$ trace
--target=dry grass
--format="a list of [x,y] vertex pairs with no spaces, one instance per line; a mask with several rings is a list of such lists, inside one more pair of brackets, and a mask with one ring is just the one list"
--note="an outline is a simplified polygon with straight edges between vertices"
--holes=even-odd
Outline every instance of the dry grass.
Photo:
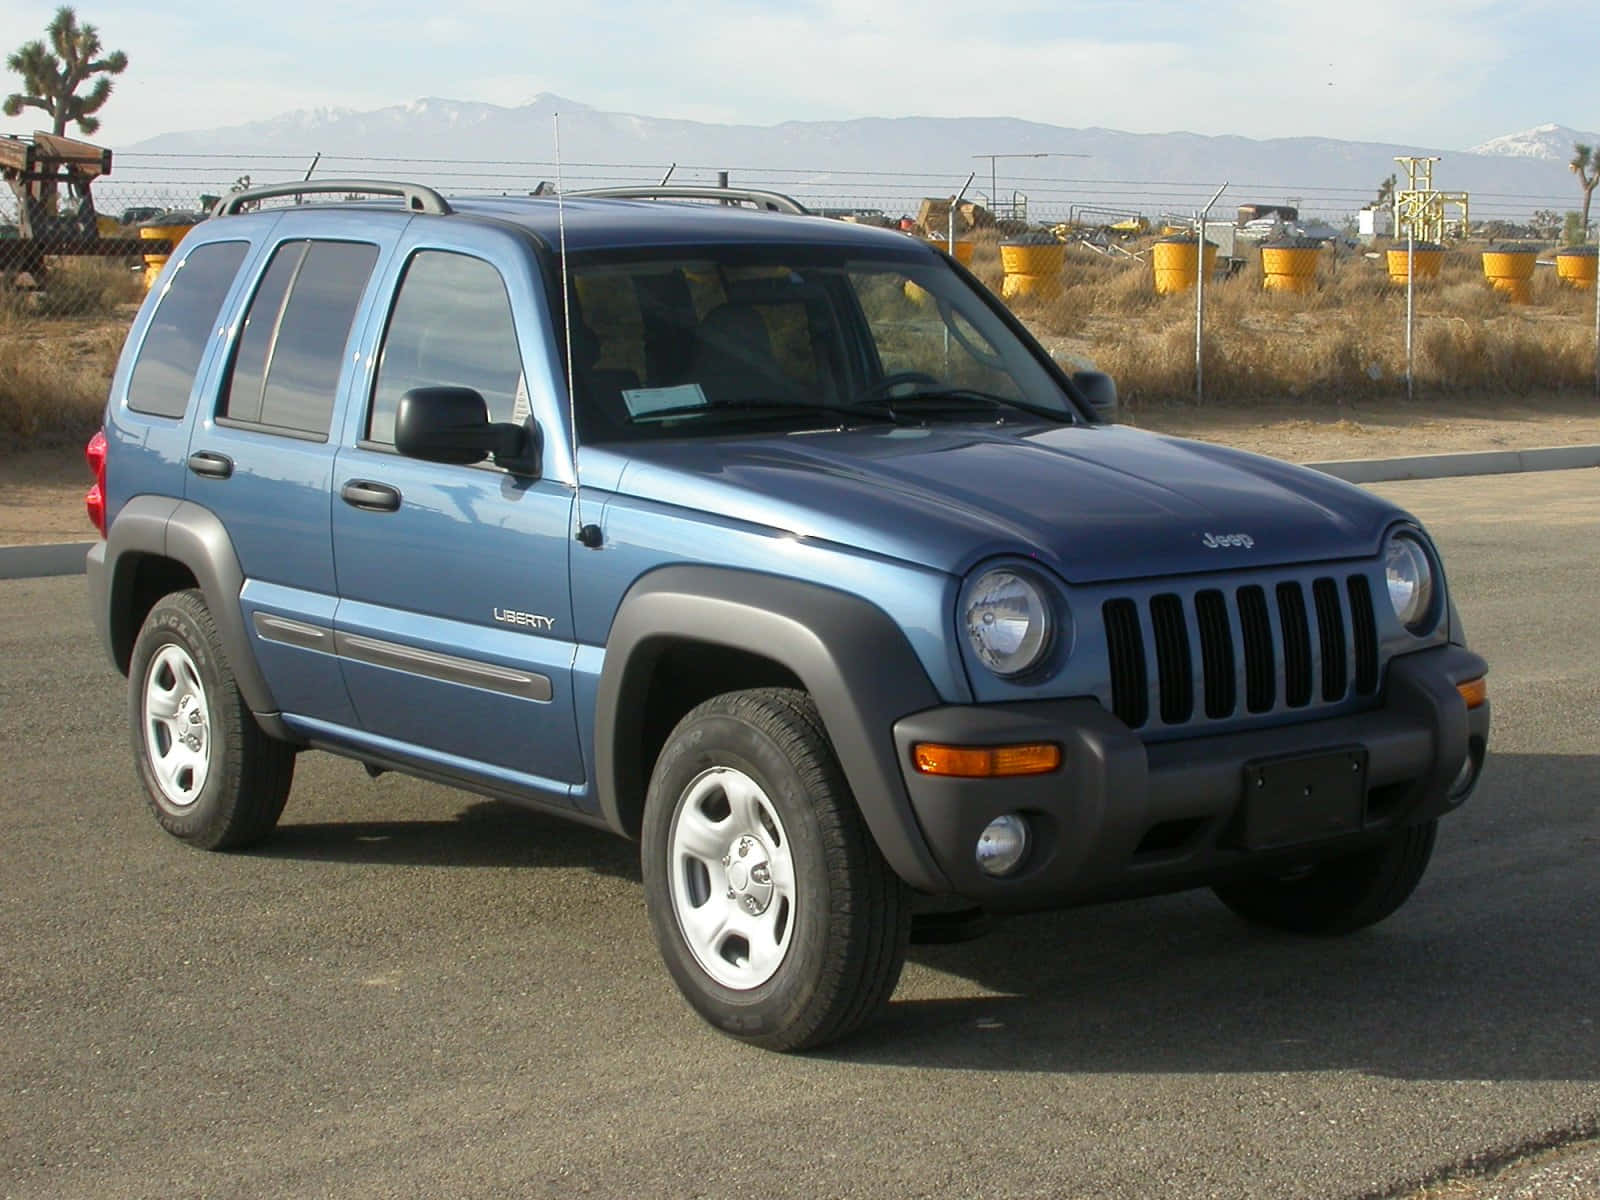
[[[1389,283],[1382,263],[1347,253],[1319,264],[1319,288],[1306,296],[1263,292],[1257,264],[1207,288],[1206,391],[1208,402],[1231,404],[1292,401],[1370,403],[1404,394],[1404,292]],[[1475,251],[1448,254],[1439,280],[1418,288],[1414,350],[1418,389],[1429,394],[1491,393],[1514,395],[1586,390],[1594,380],[1593,296],[1560,284],[1548,266],[1536,269],[1530,306],[1510,305],[1486,285]],[[137,274],[121,264],[67,259],[51,273],[49,289],[37,294],[0,290],[0,440],[14,443],[79,441],[98,425],[121,340],[140,294]],[[1156,296],[1148,262],[1068,248],[1062,294],[1055,302],[1017,301],[1017,312],[1052,351],[1092,362],[1113,376],[1128,410],[1190,402],[1194,393],[1194,296]],[[996,236],[979,234],[972,271],[997,293],[1003,282]]]
[[[1299,400],[1369,401],[1399,396],[1405,388],[1405,289],[1390,284],[1383,265],[1357,254],[1325,255],[1316,292],[1304,295],[1264,292],[1258,264],[1207,286],[1205,368],[1207,400],[1224,403]],[[1530,305],[1512,305],[1488,287],[1475,251],[1448,254],[1439,280],[1418,286],[1414,340],[1416,386],[1437,393],[1496,391],[1515,395],[1592,388],[1594,376],[1593,296],[1560,284],[1550,267],[1537,268]],[[1163,297],[1155,295],[1149,263],[1106,257],[1078,248],[1069,252],[1061,297],[1052,303],[1020,302],[1017,312],[1052,350],[1092,361],[1115,378],[1128,408],[1193,400],[1195,354],[1193,293]],[[999,283],[999,264],[992,248],[980,242],[974,266],[981,278]]]
[[13,444],[82,441],[99,425],[116,359],[136,302],[142,293],[136,276],[123,265],[92,261],[71,261],[51,272],[48,287],[38,293],[0,289],[0,441]]

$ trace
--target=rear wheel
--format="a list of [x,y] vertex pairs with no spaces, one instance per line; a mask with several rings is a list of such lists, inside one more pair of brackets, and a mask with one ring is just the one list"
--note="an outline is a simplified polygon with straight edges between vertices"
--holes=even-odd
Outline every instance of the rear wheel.
[[1215,894],[1238,915],[1254,923],[1286,931],[1311,935],[1343,935],[1376,923],[1393,913],[1408,899],[1425,873],[1436,838],[1436,820],[1392,832],[1383,842],[1367,850],[1323,861],[1290,875],[1248,879],[1215,887]]
[[170,593],[152,608],[135,642],[129,669],[131,734],[136,763],[151,808],[160,824],[172,835],[208,850],[246,847],[269,833],[279,818],[293,778],[294,749],[263,734],[239,692],[211,614],[198,590]]
[[862,819],[809,696],[786,688],[722,694],[691,711],[670,735],[656,764],[647,797],[642,836],[642,870],[653,931],[673,979],[693,1007],[712,1025],[747,1042],[775,1050],[807,1049],[839,1039],[869,1020],[888,1002],[905,959],[911,912],[909,892],[884,861]]

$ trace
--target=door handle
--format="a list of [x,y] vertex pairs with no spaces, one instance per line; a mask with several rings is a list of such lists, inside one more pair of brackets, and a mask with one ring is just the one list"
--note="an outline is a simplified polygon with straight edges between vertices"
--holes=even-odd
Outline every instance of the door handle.
[[209,451],[199,451],[190,455],[186,463],[191,472],[199,476],[222,479],[229,478],[233,472],[234,464],[229,456]]
[[401,496],[399,490],[386,484],[365,480],[350,480],[343,485],[340,493],[343,500],[354,507],[369,511],[388,512],[397,511],[400,506]]

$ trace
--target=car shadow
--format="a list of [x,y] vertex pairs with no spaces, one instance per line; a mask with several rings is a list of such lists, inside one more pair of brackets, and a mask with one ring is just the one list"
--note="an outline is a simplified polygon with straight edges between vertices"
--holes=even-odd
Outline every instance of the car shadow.
[[[1411,901],[1387,921],[1350,937],[1317,940],[1257,929],[1237,919],[1207,892],[1006,919],[982,940],[952,946],[914,947],[897,999],[882,1020],[828,1054],[839,1061],[980,1071],[1147,1073],[1250,1073],[1352,1071],[1404,1079],[1600,1081],[1600,758],[1511,755],[1493,758],[1480,790],[1463,810],[1444,821],[1431,868]],[[963,996],[945,984],[951,978],[965,983]]]
[[[1353,1071],[1405,1079],[1600,1081],[1600,756],[1495,755],[1479,791],[1462,811],[1444,820],[1433,863],[1414,898],[1388,921],[1348,938],[1310,939],[1256,929],[1237,919],[1206,891],[997,920],[986,937],[955,945],[913,946],[896,998],[878,1022],[818,1056],[846,1063],[1001,1072],[1200,1074]],[[507,803],[474,800],[449,819],[290,823],[252,853],[265,857],[397,866],[582,868],[638,884],[637,846],[612,835]]]
[[249,852],[259,857],[374,865],[553,869],[583,868],[637,883],[641,879],[637,845],[607,832],[507,802],[486,800],[470,802],[449,819],[376,820],[282,823],[268,840]]

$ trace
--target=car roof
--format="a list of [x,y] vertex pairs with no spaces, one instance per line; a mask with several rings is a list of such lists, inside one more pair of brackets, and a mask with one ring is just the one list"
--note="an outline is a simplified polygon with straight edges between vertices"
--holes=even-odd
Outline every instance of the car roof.
[[[553,197],[467,195],[447,197],[451,212],[445,215],[417,214],[392,200],[369,200],[309,203],[296,206],[292,211],[309,216],[317,212],[372,215],[382,213],[436,220],[478,220],[519,225],[553,247],[559,244],[564,220],[566,245],[572,252],[685,245],[745,244],[826,246],[876,255],[917,256],[929,253],[925,243],[899,232],[808,215],[769,212],[742,206],[678,200],[620,199],[569,195],[560,203]],[[226,223],[249,214],[219,218]],[[262,214],[285,211],[273,207]]]

